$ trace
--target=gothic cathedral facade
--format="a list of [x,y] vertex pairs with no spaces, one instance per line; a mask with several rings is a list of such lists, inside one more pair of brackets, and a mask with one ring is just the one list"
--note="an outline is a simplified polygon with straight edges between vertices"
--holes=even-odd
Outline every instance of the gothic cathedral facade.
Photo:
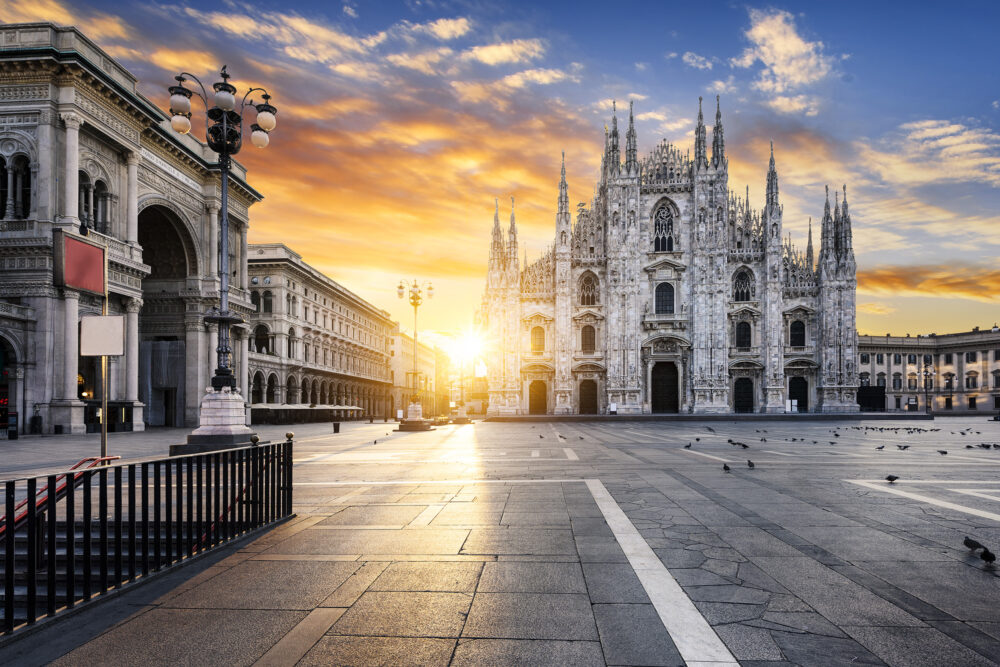
[[856,267],[846,192],[831,206],[827,190],[818,262],[814,262],[811,226],[804,254],[783,236],[777,174],[772,147],[763,210],[752,209],[749,198],[730,191],[721,115],[718,102],[710,157],[700,101],[693,157],[664,140],[640,161],[631,107],[622,163],[616,114],[607,130],[600,177],[591,206],[579,205],[575,224],[570,213],[564,158],[559,190],[554,243],[536,261],[520,266],[513,203],[506,236],[495,213],[487,278],[480,319],[495,350],[488,363],[489,415],[780,412],[857,412],[857,335],[855,321]]

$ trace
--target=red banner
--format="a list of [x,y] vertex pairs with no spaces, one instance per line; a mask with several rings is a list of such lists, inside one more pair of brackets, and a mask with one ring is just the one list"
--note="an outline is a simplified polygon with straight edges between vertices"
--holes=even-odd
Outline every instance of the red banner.
[[[53,235],[56,246],[56,283],[68,287],[104,295],[104,248],[65,233]],[[60,236],[63,241],[59,243]]]

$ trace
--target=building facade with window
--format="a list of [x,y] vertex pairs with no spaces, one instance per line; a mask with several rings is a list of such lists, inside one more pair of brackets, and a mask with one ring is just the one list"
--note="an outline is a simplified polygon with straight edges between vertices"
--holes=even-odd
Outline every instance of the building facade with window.
[[554,243],[535,261],[521,266],[512,198],[509,229],[504,235],[496,208],[484,298],[479,318],[496,350],[488,361],[489,413],[502,414],[784,412],[793,403],[800,411],[857,412],[857,337],[855,325],[856,268],[846,192],[825,201],[818,261],[814,261],[811,226],[806,252],[796,250],[784,233],[773,147],[767,173],[765,205],[759,212],[729,187],[721,114],[717,109],[710,156],[700,105],[693,157],[664,140],[642,161],[637,154],[637,138],[630,109],[623,162],[616,114],[606,135],[600,176],[591,205],[578,204],[575,224],[571,217],[564,163],[559,187]]
[[[205,324],[203,314],[218,301],[218,226],[221,197],[217,155],[193,137],[172,132],[168,116],[138,92],[136,78],[75,28],[36,23],[0,25],[0,188],[0,402],[7,411],[18,411],[23,432],[33,417],[43,433],[77,433],[99,429],[98,411],[102,390],[99,358],[79,356],[79,319],[102,311],[102,296],[56,284],[60,239],[84,240],[105,250],[108,261],[108,314],[126,317],[125,356],[109,358],[109,429],[115,431],[155,426],[197,426],[200,402],[215,367],[216,329]],[[250,311],[245,258],[250,206],[261,197],[246,181],[246,169],[234,161],[229,192],[231,289],[230,308],[246,317]],[[233,364],[238,377],[246,377],[246,330],[236,329]]]
[[387,312],[376,307],[304,262],[297,253],[280,243],[250,244],[248,266],[251,302],[255,311],[249,319],[249,370],[250,400],[252,405],[271,408],[291,405],[327,407],[337,406],[361,408],[363,416],[383,417],[389,415],[391,342],[395,325]]
[[990,330],[973,329],[969,332],[939,335],[897,336],[859,336],[859,382],[862,387],[884,388],[884,400],[881,391],[873,392],[883,404],[870,407],[890,411],[928,411],[936,413],[993,413],[1000,410],[1000,329],[995,326]]

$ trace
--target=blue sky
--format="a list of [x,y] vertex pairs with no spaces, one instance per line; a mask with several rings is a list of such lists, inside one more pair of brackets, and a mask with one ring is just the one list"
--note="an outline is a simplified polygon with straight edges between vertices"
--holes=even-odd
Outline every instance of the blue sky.
[[590,200],[612,99],[635,102],[641,153],[665,137],[685,148],[691,146],[698,96],[705,96],[710,118],[716,93],[722,98],[732,188],[762,204],[768,141],[774,140],[787,230],[802,247],[808,218],[822,216],[824,186],[848,186],[859,266],[859,330],[868,333],[945,332],[990,325],[998,318],[996,257],[1000,246],[1000,96],[994,39],[1000,11],[989,3],[949,3],[946,10],[913,3],[523,3],[499,2],[200,3],[150,4],[11,0],[0,15],[2,20],[50,20],[79,27],[139,77],[142,91],[161,104],[173,73],[182,68],[207,76],[223,63],[241,84],[266,85],[274,91],[280,122],[267,151],[241,153],[254,185],[267,197],[253,212],[251,240],[287,242],[313,264],[408,322],[392,291],[400,276],[433,278],[443,299],[427,309],[427,322],[444,331],[468,324],[482,289],[494,200],[515,195],[523,245],[536,257],[552,238],[560,151],[566,150],[572,202]]

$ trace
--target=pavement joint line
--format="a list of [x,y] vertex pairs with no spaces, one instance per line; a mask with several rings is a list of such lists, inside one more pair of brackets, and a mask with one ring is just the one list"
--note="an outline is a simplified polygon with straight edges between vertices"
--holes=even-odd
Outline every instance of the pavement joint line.
[[[896,484],[949,484],[1000,484],[1000,480],[898,480]],[[860,479],[858,480],[848,480],[846,481],[862,482],[881,483],[885,480],[875,479]]]
[[716,460],[722,462],[728,463],[733,462],[727,459],[704,453],[688,449],[681,448],[680,451],[684,452],[684,453],[696,455]]
[[337,461],[314,461],[304,462],[296,465],[340,465],[363,464],[390,464],[413,463],[428,464],[432,463],[455,464],[501,462],[505,463],[531,461],[556,461],[565,462],[569,460],[579,460],[574,453],[571,457],[567,454],[567,458],[532,458],[528,457],[520,458],[482,458],[470,456],[448,460],[444,459],[356,459]]
[[402,486],[436,484],[463,485],[498,484],[520,484],[551,483],[581,483],[586,481],[582,478],[529,479],[466,479],[426,480],[373,481],[305,482],[293,482],[293,486],[357,486],[361,484],[373,486]]
[[677,650],[688,665],[700,663],[738,667],[739,664],[715,631],[686,594],[638,531],[599,479],[586,479],[586,483],[600,510],[640,581]]
[[948,509],[1000,522],[1000,514],[941,500],[928,496],[914,493],[895,488],[889,488],[886,482],[879,483],[861,480],[842,480],[859,486],[904,497]]
[[572,448],[563,448],[565,455],[567,460],[575,461],[579,461],[579,457]]
[[413,519],[406,527],[417,527],[428,526],[444,508],[446,504],[433,504],[430,505]]
[[332,626],[348,610],[344,608],[319,607],[314,609],[275,644],[258,660],[254,663],[254,667],[292,667],[301,660]]

